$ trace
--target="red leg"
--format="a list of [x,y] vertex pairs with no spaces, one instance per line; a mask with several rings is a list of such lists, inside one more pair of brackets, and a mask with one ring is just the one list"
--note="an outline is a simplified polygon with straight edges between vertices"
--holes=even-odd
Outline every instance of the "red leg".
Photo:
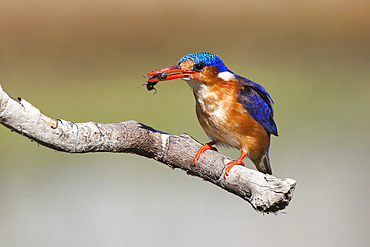
[[225,168],[224,173],[224,178],[229,175],[229,172],[233,166],[238,165],[246,166],[245,165],[243,162],[243,160],[247,155],[248,153],[243,151],[240,157],[236,160],[228,163]]
[[196,165],[196,162],[205,151],[211,149],[215,151],[216,151],[218,150],[214,147],[211,146],[214,145],[218,142],[216,141],[211,141],[211,142],[204,144],[198,151],[195,156],[193,162],[194,160],[194,165]]

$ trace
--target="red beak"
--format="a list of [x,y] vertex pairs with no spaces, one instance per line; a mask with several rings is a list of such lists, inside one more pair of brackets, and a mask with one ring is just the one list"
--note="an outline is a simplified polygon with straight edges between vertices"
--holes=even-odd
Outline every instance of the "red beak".
[[173,66],[157,70],[147,74],[145,75],[150,77],[149,78],[146,82],[155,82],[169,80],[183,78],[190,76],[192,74],[197,73],[194,71],[182,69],[179,65],[175,65]]

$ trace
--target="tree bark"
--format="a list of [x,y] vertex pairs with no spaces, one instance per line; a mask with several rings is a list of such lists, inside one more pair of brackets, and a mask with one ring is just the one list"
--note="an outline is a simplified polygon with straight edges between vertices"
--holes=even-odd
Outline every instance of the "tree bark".
[[197,165],[193,165],[193,157],[202,145],[186,134],[176,136],[157,130],[133,120],[116,123],[98,123],[94,122],[76,123],[59,119],[53,119],[43,114],[35,107],[25,100],[20,98],[16,100],[12,98],[3,91],[0,84],[0,123],[6,127],[45,146],[55,150],[71,153],[106,152],[132,153],[154,159],[173,168],[179,168],[185,171],[190,175],[197,176],[218,186],[242,198],[250,203],[255,210],[264,213],[276,212],[285,208],[292,198],[296,183],[293,179],[288,178],[283,180],[242,166],[233,166],[228,177],[224,178],[223,173],[225,166],[231,159],[215,151],[210,150],[205,152],[198,161]]

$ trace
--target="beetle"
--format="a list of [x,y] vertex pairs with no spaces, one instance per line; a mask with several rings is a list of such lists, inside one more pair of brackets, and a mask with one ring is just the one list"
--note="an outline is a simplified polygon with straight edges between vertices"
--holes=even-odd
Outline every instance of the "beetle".
[[166,72],[162,72],[162,73],[151,75],[148,80],[146,86],[148,91],[155,90],[157,92],[155,88],[153,87],[161,80],[165,80],[167,77],[168,73]]

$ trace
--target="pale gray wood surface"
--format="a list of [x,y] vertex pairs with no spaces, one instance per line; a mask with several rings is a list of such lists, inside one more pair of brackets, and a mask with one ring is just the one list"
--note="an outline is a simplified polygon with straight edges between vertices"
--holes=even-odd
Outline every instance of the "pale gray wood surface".
[[240,166],[235,166],[230,170],[230,175],[224,178],[223,173],[225,166],[231,159],[217,152],[209,150],[204,153],[198,161],[196,167],[193,163],[193,157],[202,145],[186,134],[177,136],[156,130],[133,120],[116,123],[98,123],[94,122],[76,123],[59,119],[55,120],[42,114],[39,110],[24,99],[15,100],[7,95],[0,86],[0,123],[8,128],[45,146],[55,150],[71,153],[106,152],[134,153],[143,156],[154,159],[173,168],[179,168],[187,172],[187,174],[197,176],[239,196],[250,203],[255,210],[265,213],[276,212],[285,208],[292,198],[296,183],[293,179],[287,178],[283,180],[271,175],[267,175],[255,170]]

